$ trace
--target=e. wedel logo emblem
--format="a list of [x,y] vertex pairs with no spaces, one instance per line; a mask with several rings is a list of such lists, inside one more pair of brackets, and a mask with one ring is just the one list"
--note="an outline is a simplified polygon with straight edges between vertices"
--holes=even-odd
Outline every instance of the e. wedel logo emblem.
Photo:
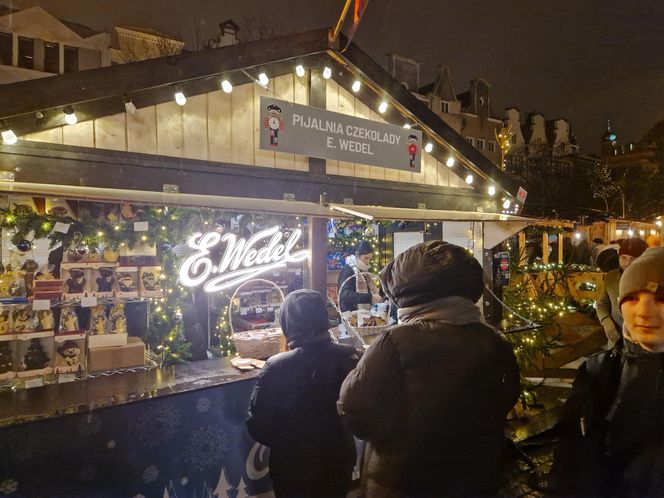
[[[273,227],[257,232],[248,239],[240,238],[231,233],[222,235],[217,232],[195,233],[188,238],[187,246],[196,251],[184,260],[179,271],[179,280],[185,287],[195,287],[204,284],[204,291],[210,293],[229,288],[275,268],[285,267],[288,262],[301,262],[309,257],[309,250],[302,250],[292,252],[303,234],[301,229],[295,229],[286,241],[282,243],[283,235],[278,226]],[[218,264],[214,264],[210,257],[210,250],[220,243],[228,243]],[[268,241],[263,247],[257,248],[261,243]]]

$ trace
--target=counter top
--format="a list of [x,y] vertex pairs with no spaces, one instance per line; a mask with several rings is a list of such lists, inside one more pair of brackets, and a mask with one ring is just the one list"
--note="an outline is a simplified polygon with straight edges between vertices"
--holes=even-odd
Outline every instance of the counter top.
[[206,360],[147,370],[104,376],[62,384],[55,384],[29,389],[0,393],[0,427],[47,419],[69,414],[83,412],[110,406],[116,406],[142,400],[200,389],[253,378],[258,375],[258,370],[243,373],[234,368],[226,357]]

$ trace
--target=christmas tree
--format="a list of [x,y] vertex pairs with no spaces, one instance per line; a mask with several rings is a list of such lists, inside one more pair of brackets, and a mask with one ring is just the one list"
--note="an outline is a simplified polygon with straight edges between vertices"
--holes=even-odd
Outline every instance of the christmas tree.
[[9,342],[4,341],[0,343],[0,374],[6,373],[12,371],[13,367],[12,352]]
[[41,344],[39,339],[35,338],[36,339],[31,339],[30,345],[27,352],[24,357],[24,362],[27,370],[35,370],[43,368],[49,360],[44,351]]

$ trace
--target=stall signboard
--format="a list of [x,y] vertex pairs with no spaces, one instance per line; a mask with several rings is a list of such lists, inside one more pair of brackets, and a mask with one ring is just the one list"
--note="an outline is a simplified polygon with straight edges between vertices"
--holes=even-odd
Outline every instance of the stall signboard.
[[510,256],[509,252],[499,252],[494,255],[494,282],[496,286],[504,287],[509,285],[510,277]]
[[616,222],[616,230],[625,230],[625,231],[630,229],[630,222]]
[[[187,246],[195,252],[184,259],[179,271],[179,282],[186,287],[196,287],[203,284],[205,292],[212,293],[236,286],[261,274],[277,268],[285,267],[289,263],[296,263],[306,260],[309,256],[309,250],[300,250],[294,251],[302,235],[302,229],[295,229],[283,243],[284,235],[279,226],[274,226],[255,233],[249,239],[239,238],[233,233],[221,234],[217,232],[195,233],[188,238]],[[211,250],[221,244],[226,246],[218,262],[210,258]]]
[[260,130],[260,149],[272,151],[293,153],[326,159],[378,166],[420,173],[421,169],[422,132],[393,125],[347,115],[267,97],[261,97]]

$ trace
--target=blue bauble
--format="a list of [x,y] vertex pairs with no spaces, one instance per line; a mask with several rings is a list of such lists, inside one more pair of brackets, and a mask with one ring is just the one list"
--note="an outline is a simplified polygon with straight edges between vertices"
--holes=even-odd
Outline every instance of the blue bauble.
[[165,252],[167,252],[171,250],[172,249],[172,245],[170,242],[166,241],[162,242],[161,242],[158,247],[160,251]]
[[19,240],[16,244],[17,249],[21,252],[26,252],[30,251],[33,247],[33,246],[32,242],[26,239]]

